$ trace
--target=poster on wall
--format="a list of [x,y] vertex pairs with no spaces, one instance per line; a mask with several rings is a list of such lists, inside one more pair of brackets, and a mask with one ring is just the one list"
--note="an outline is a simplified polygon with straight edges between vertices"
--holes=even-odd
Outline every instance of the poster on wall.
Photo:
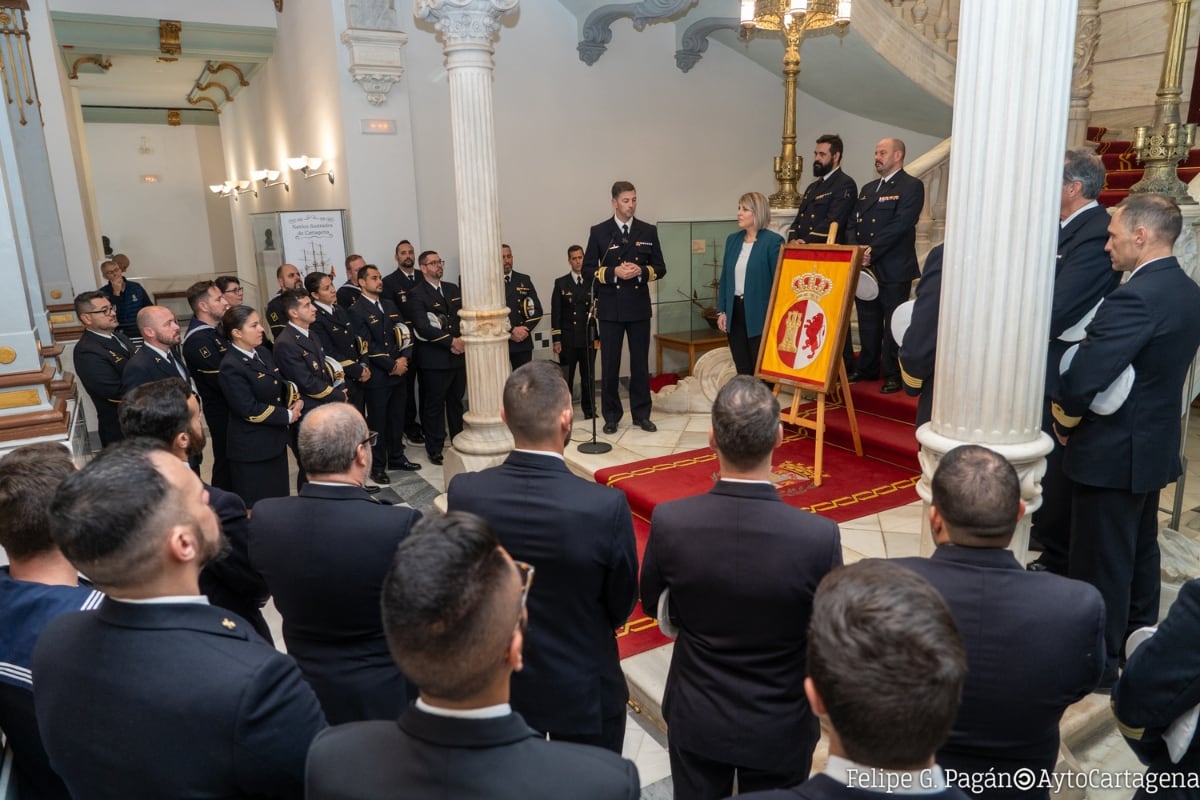
[[346,245],[343,210],[313,210],[311,211],[283,212],[278,213],[280,227],[278,238],[282,247],[284,260],[296,266],[304,276],[314,272],[339,273],[343,271],[346,253]]
[[850,316],[861,261],[860,248],[852,246],[826,245],[789,246],[781,249],[759,352],[758,374],[769,379],[782,380],[824,393],[829,391],[835,380]]

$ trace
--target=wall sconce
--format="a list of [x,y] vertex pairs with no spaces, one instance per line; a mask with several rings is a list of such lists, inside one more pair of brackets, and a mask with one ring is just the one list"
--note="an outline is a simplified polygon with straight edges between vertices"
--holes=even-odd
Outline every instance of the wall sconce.
[[233,191],[235,184],[231,181],[227,181],[222,184],[217,184],[209,185],[209,189],[213,194],[217,195],[221,198],[233,197],[236,202],[237,198]]
[[281,172],[277,170],[267,170],[259,169],[251,172],[251,180],[262,182],[264,188],[268,188],[281,185],[285,188],[285,191],[290,192],[289,184],[285,181],[279,180]]
[[334,184],[334,175],[331,168],[324,172],[314,172],[323,164],[323,159],[319,157],[310,157],[302,155],[302,156],[287,159],[287,164],[291,170],[301,172],[305,179],[321,176],[327,176],[331,185]]
[[251,180],[238,180],[236,183],[236,194],[239,195],[248,193],[252,193],[254,197],[258,198],[258,192],[253,187]]

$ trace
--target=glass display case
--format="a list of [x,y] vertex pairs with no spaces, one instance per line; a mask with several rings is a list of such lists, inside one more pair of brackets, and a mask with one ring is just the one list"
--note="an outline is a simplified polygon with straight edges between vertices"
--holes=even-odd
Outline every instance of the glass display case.
[[657,292],[654,311],[657,334],[677,334],[691,331],[717,333],[715,308],[718,283],[720,278],[726,238],[738,229],[735,219],[717,220],[667,221],[657,225],[667,271],[666,276],[655,284]]

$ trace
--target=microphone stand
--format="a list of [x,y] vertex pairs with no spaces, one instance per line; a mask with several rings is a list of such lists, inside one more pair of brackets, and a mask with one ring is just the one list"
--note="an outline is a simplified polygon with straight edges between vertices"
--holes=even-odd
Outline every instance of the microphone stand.
[[[586,335],[584,352],[585,358],[584,368],[588,377],[588,382],[591,386],[593,398],[592,434],[591,441],[580,443],[577,448],[579,452],[587,454],[603,454],[612,450],[612,445],[607,442],[597,441],[597,421],[600,415],[601,406],[596,397],[595,371],[593,345],[598,337],[598,320],[596,316],[596,282],[599,269],[594,273],[589,285],[589,310],[585,328]],[[596,329],[593,337],[593,328]]]

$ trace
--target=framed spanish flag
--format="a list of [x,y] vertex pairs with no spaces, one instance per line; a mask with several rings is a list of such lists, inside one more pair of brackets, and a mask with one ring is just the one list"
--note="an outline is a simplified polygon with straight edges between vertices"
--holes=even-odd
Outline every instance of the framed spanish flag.
[[760,346],[756,374],[769,380],[786,382],[822,393],[828,393],[838,380],[842,349],[848,330],[855,289],[861,265],[861,248],[855,246],[788,244],[781,248]]

